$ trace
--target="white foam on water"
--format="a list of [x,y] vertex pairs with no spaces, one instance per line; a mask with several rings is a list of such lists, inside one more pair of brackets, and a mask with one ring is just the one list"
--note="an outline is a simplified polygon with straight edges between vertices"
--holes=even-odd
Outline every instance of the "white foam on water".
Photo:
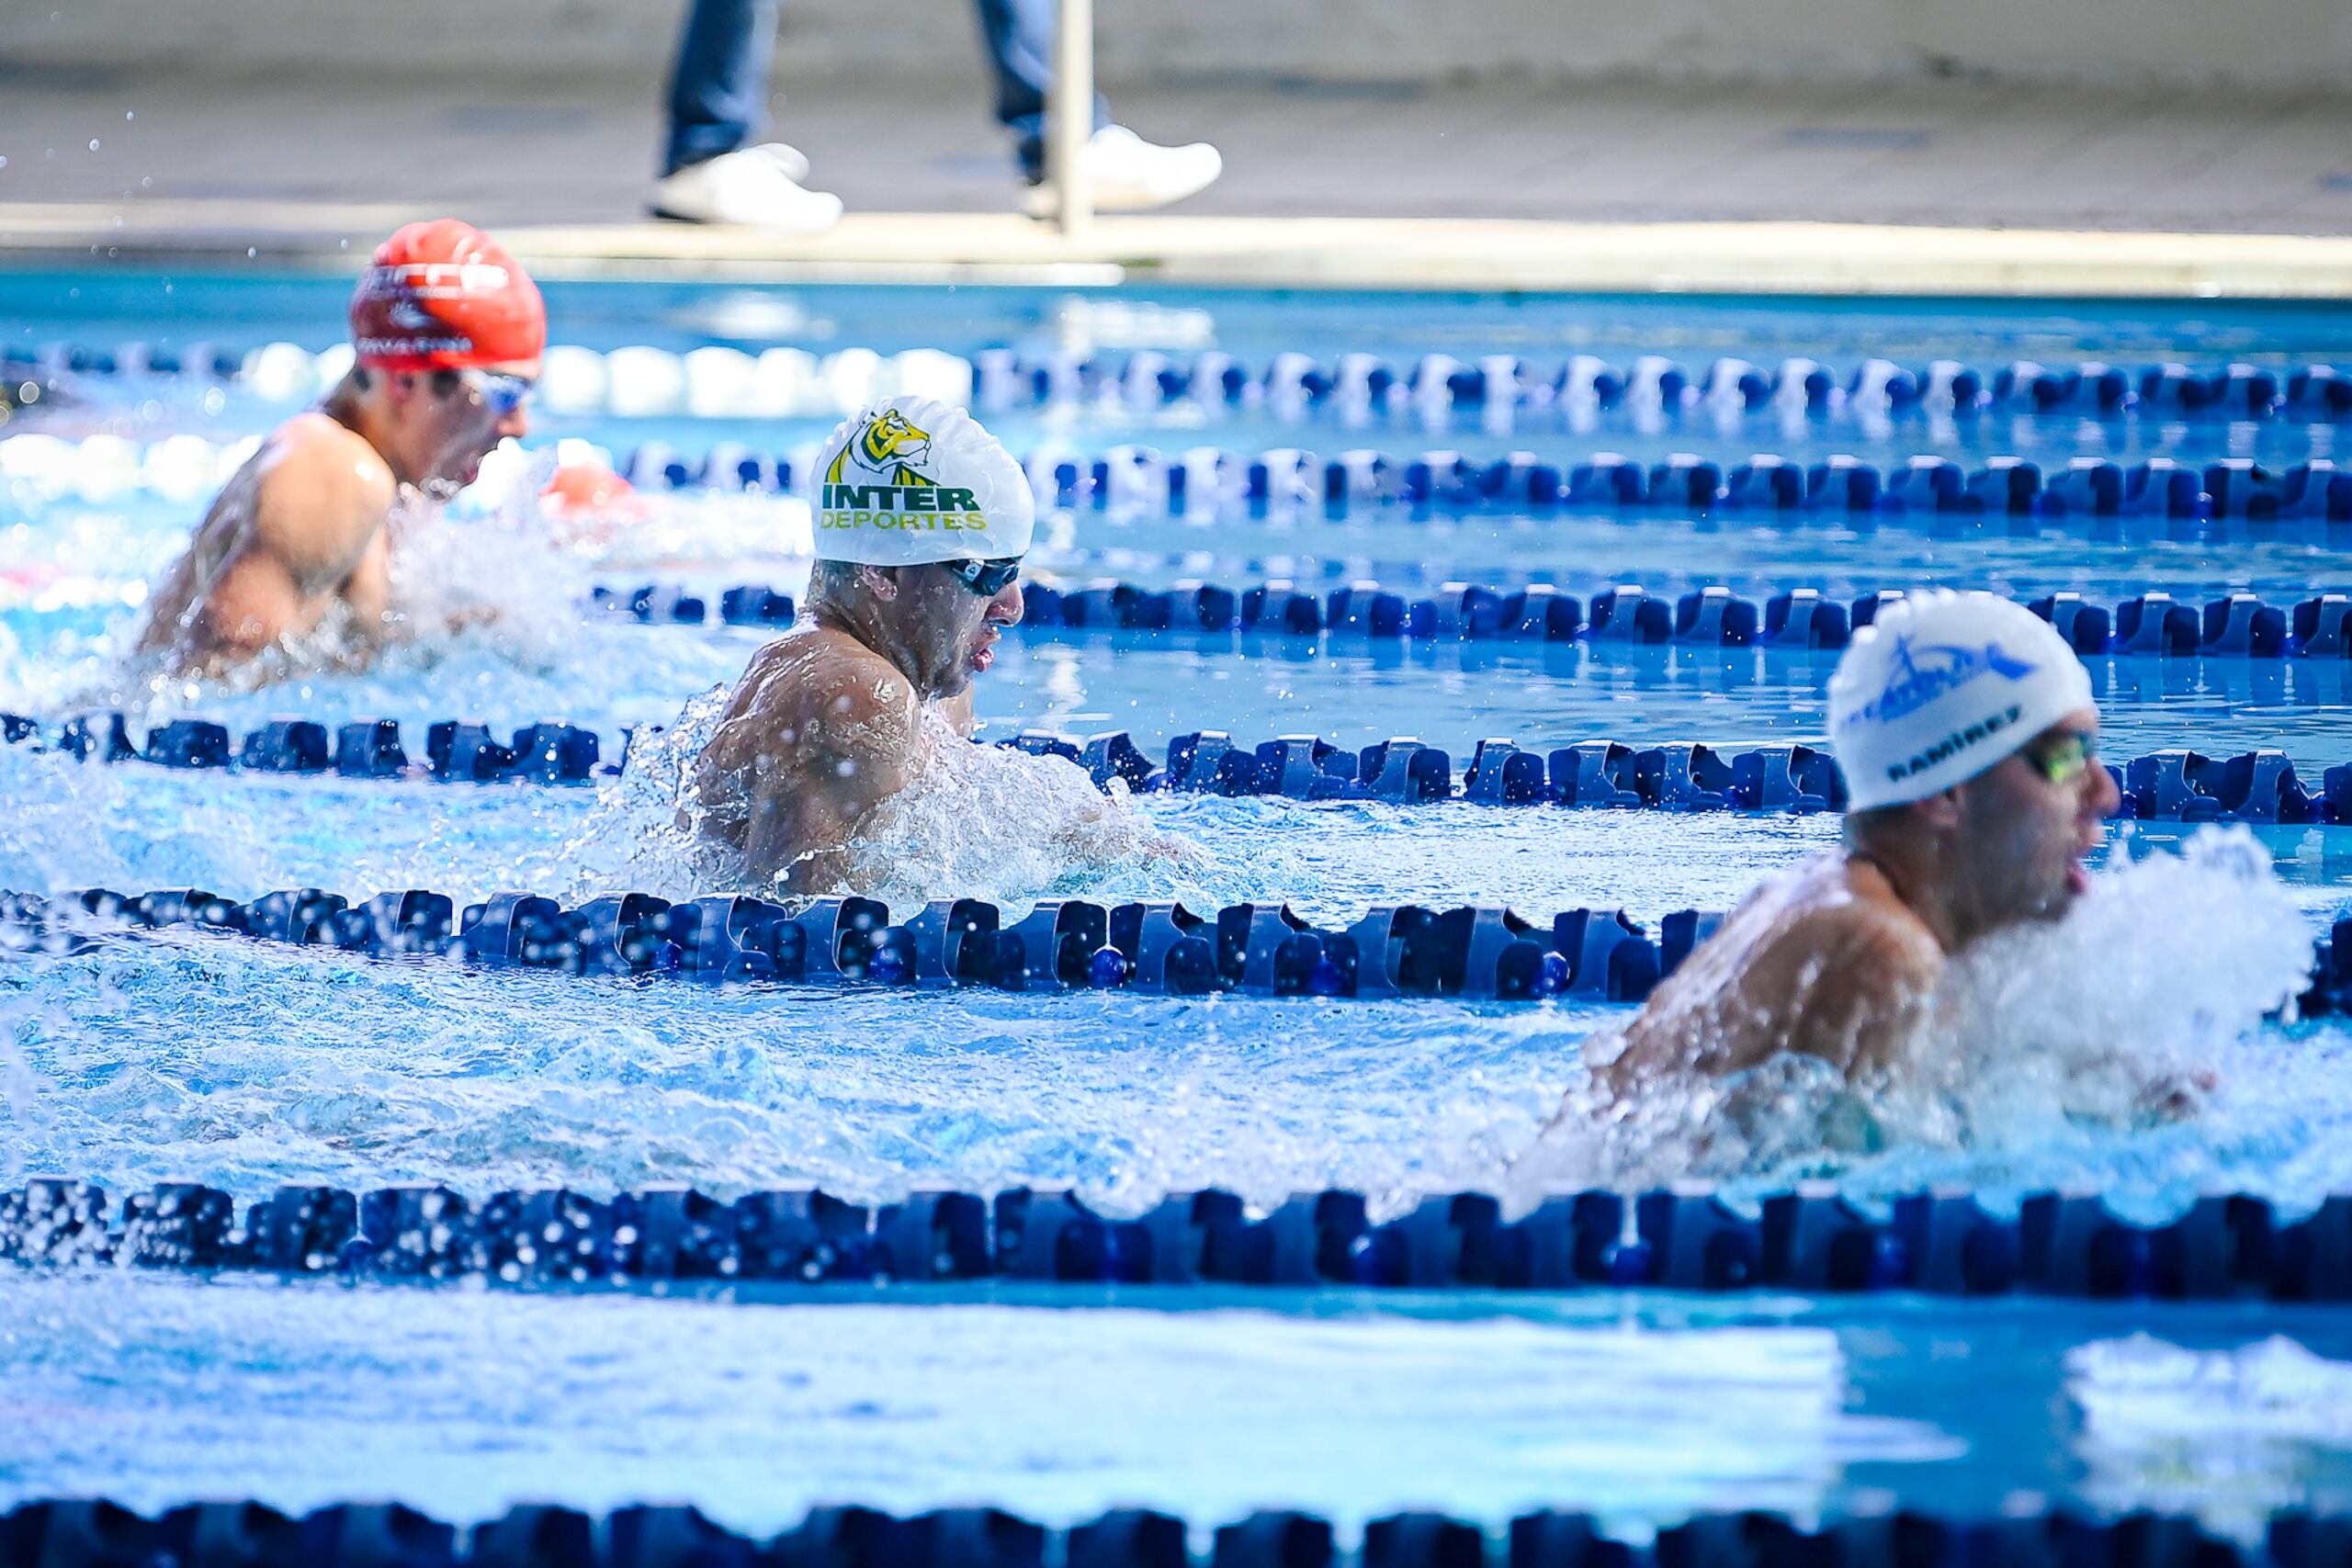
[[7,811],[0,817],[0,889],[37,893],[74,885],[102,883],[130,869],[107,846],[106,821],[116,786],[104,763],[85,762],[68,753],[39,750],[26,744],[0,744],[0,800],[7,801]]
[[[921,760],[907,789],[859,823],[844,883],[831,891],[879,898],[904,919],[933,897],[977,897],[1015,907],[1050,897],[1190,898],[1215,908],[1222,883],[1236,882],[1212,852],[1188,838],[1162,830],[1130,805],[1123,787],[1107,795],[1069,761],[970,742],[928,708],[917,743]],[[688,702],[675,723],[635,750],[621,778],[604,782],[597,808],[549,866],[573,887],[627,886],[677,898],[713,891],[777,896],[777,886],[752,876],[736,852],[705,837],[699,825],[716,805],[700,797],[695,764],[727,709],[729,692],[722,687]]]
[[[2149,1133],[2159,1159],[2187,1152],[2165,1133],[2229,1113],[2237,1077],[2267,1070],[2247,1044],[2267,1014],[2290,1003],[2309,976],[2311,930],[2260,846],[2244,828],[2205,828],[2173,853],[2120,862],[2094,878],[2091,890],[2062,921],[1996,934],[1957,957],[1946,972],[1938,1019],[1904,1066],[1879,1082],[1851,1084],[1825,1060],[1788,1055],[1724,1079],[1655,1079],[1634,1100],[1612,1102],[1587,1078],[1572,1087],[1560,1119],[1513,1174],[1522,1200],[1557,1182],[1635,1187],[1696,1175],[1768,1187],[1804,1176],[1856,1176],[1893,1190],[1931,1180],[1969,1179],[1984,1186],[2062,1179],[2075,1162],[2106,1169],[2115,1133]],[[1614,1047],[1602,1040],[1589,1054],[1606,1060]]]
[[1035,756],[1009,748],[973,744],[956,735],[937,714],[926,709],[921,744],[925,761],[910,788],[877,809],[862,827],[852,858],[854,888],[907,910],[933,897],[976,896],[1011,904],[1067,893],[1093,897],[1170,897],[1181,885],[1198,892],[1213,875],[1215,853],[1192,840],[1159,830],[1134,809],[1122,784],[1107,795],[1076,765],[1063,758]]

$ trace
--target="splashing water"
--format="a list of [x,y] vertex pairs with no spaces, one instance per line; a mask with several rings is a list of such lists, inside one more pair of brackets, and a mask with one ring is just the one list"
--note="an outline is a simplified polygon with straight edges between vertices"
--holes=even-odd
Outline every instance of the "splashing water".
[[0,830],[0,888],[17,891],[42,891],[76,881],[105,866],[93,864],[93,847],[98,848],[103,863],[119,868],[119,859],[105,852],[106,781],[93,769],[64,753],[39,751],[24,745],[0,745],[0,797],[9,802],[8,820]]
[[[2163,1145],[2160,1129],[2199,1117],[2211,1099],[2224,1099],[2257,1024],[2301,993],[2312,962],[2309,928],[2262,848],[2244,828],[2204,828],[2174,853],[2123,863],[2096,877],[2089,894],[2060,922],[1997,933],[1956,956],[1945,973],[1937,1021],[1906,1066],[1880,1083],[1854,1083],[1821,1058],[1789,1054],[1724,1079],[1656,1080],[1638,1100],[1614,1102],[1587,1077],[1570,1089],[1561,1117],[1511,1174],[1517,1194],[1531,1201],[1547,1185],[1579,1183],[1637,1187],[1694,1175],[1728,1179],[1760,1191],[1805,1176],[1864,1176],[1864,1186],[1888,1191],[1953,1178],[1953,1155],[1962,1155],[1977,1184],[1996,1189],[2015,1175],[2014,1156],[2030,1153],[2038,1178],[2103,1131],[2159,1131],[2157,1160],[2187,1152]],[[1597,1041],[1586,1059],[1607,1059],[1611,1047]]]
[[[879,807],[860,828],[842,892],[876,897],[906,915],[933,897],[977,897],[1010,905],[1080,893],[1091,898],[1187,898],[1211,905],[1242,897],[1243,875],[1191,840],[1161,830],[1135,810],[1119,784],[1107,795],[1068,761],[969,742],[933,710],[925,708],[918,748],[922,761],[907,789]],[[588,823],[550,859],[549,875],[575,891],[619,885],[676,898],[717,891],[777,896],[776,886],[752,877],[738,852],[705,835],[701,824],[715,805],[700,797],[695,764],[727,711],[730,693],[720,687],[689,701],[674,725],[633,750],[621,778],[606,782]]]
[[901,908],[978,888],[978,896],[1007,903],[1084,890],[1097,897],[1171,897],[1181,877],[1193,886],[1215,863],[1208,852],[1188,840],[1161,832],[1131,809],[1123,784],[1105,795],[1084,772],[1066,760],[967,742],[934,711],[925,709],[920,743],[925,761],[911,788],[880,807],[864,826],[852,856],[856,888]]

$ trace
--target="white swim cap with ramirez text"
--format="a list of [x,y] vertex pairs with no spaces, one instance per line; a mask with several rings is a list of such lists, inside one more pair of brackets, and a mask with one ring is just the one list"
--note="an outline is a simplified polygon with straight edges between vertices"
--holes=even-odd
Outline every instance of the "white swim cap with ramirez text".
[[1029,549],[1036,508],[1027,477],[1005,448],[965,411],[928,399],[903,395],[871,405],[842,423],[821,449],[814,490],[814,550],[818,559],[888,566],[1021,557]]
[[1828,690],[1831,746],[1849,786],[1849,810],[1860,811],[1923,799],[1966,782],[1996,765],[2068,715],[2095,705],[2087,670],[2052,626],[2018,604],[1991,594],[1937,590],[1883,606],[1871,625],[1858,630],[1832,676]]

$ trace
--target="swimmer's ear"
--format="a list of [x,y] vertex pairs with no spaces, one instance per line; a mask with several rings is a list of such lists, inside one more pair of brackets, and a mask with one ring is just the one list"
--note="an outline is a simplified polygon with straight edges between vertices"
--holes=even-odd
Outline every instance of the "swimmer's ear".
[[878,598],[887,602],[895,600],[899,590],[897,569],[866,564],[860,567],[860,576],[867,589]]
[[1959,785],[1912,803],[1911,808],[1924,825],[1938,829],[1949,830],[1958,826],[1961,816],[1960,791],[1966,785]]

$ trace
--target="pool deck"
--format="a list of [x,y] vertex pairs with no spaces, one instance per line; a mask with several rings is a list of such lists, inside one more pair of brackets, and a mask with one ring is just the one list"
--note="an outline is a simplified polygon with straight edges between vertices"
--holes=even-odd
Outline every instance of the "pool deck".
[[1012,214],[1017,189],[972,73],[924,86],[936,115],[908,116],[909,93],[875,96],[842,79],[791,83],[776,131],[802,146],[853,212],[833,232],[808,241],[648,220],[642,208],[657,130],[658,69],[640,81],[243,82],[0,67],[11,110],[0,141],[0,258],[74,264],[95,258],[254,259],[345,267],[383,231],[407,218],[455,210],[492,229],[549,273],[1083,283],[1142,275],[1170,282],[1357,287],[2344,298],[2352,295],[2352,96],[1948,82],[1724,87],[1658,83],[1422,85],[1215,78],[1115,86],[1120,116],[1160,140],[1210,134],[1227,152],[1227,178],[1170,214],[1100,220],[1083,241]]

